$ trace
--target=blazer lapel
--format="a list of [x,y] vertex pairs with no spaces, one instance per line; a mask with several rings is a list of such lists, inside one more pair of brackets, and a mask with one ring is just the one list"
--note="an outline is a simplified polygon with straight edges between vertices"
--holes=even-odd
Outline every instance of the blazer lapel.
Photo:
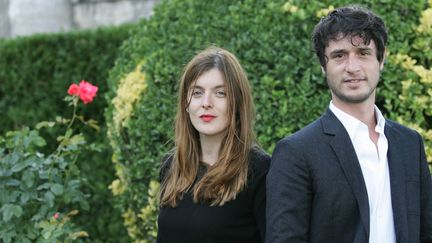
[[365,229],[368,239],[369,237],[369,227],[370,223],[369,212],[369,206],[366,186],[364,180],[358,159],[351,141],[347,132],[341,123],[332,112],[328,109],[326,114],[322,118],[324,133],[334,135],[333,139],[330,141],[330,145],[338,158],[338,160],[347,180],[358,203],[361,220]]
[[401,136],[397,136],[397,131],[392,127],[386,123],[385,130],[385,134],[388,141],[388,154],[387,152],[390,179],[391,197],[392,202],[394,223],[395,227],[395,231],[397,242],[406,242],[406,237],[408,234],[408,222],[406,209],[406,205],[405,201],[406,197],[405,169],[403,163],[405,159],[403,153],[404,149],[402,145],[397,141],[402,138],[399,137]]

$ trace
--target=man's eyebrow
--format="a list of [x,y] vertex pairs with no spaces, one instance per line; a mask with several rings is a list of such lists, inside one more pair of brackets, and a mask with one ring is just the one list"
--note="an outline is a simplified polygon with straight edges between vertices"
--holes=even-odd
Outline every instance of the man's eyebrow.
[[345,53],[348,51],[344,49],[336,49],[334,50],[333,50],[329,53],[330,55],[335,54]]
[[[349,52],[347,50],[343,49],[336,49],[334,50],[333,50],[329,53],[330,55],[333,54],[337,54]],[[374,50],[370,47],[366,46],[361,46],[363,47],[356,47],[357,50],[363,51],[367,50],[365,51],[370,51]]]
[[366,51],[364,50],[370,51],[374,50],[372,48],[367,46],[362,46],[364,47],[357,47],[357,49],[359,49],[361,51]]

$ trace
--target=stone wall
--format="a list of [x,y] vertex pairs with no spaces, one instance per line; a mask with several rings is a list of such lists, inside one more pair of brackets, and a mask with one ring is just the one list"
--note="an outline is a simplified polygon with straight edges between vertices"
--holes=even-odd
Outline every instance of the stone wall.
[[146,18],[150,16],[153,8],[160,0],[0,0],[0,38],[9,38],[18,36],[29,35],[36,33],[47,33],[94,28],[101,26],[117,25],[125,23],[138,21],[141,18]]
[[0,0],[0,38],[3,37],[9,36],[10,34],[10,25],[8,15],[8,0]]

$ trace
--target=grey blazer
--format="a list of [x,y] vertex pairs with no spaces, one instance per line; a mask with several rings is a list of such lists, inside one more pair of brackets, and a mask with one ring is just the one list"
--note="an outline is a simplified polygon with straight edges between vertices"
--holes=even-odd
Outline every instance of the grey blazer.
[[[272,162],[267,178],[266,243],[273,243],[285,242],[290,243],[300,242],[321,243],[367,243],[369,238],[369,209],[367,191],[358,160],[348,134],[342,124],[329,109],[324,115],[306,127],[292,135],[279,141],[272,156]],[[432,242],[432,183],[421,136],[416,132],[392,121],[386,120],[385,133],[388,140],[388,153],[391,194],[396,237],[398,243],[424,242]]]

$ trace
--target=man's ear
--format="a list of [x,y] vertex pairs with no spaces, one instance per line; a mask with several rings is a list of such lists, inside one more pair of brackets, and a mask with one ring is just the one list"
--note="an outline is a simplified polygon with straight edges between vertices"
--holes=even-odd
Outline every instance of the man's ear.
[[387,53],[387,49],[386,48],[384,49],[383,58],[380,64],[380,71],[382,71],[383,70],[386,59]]

